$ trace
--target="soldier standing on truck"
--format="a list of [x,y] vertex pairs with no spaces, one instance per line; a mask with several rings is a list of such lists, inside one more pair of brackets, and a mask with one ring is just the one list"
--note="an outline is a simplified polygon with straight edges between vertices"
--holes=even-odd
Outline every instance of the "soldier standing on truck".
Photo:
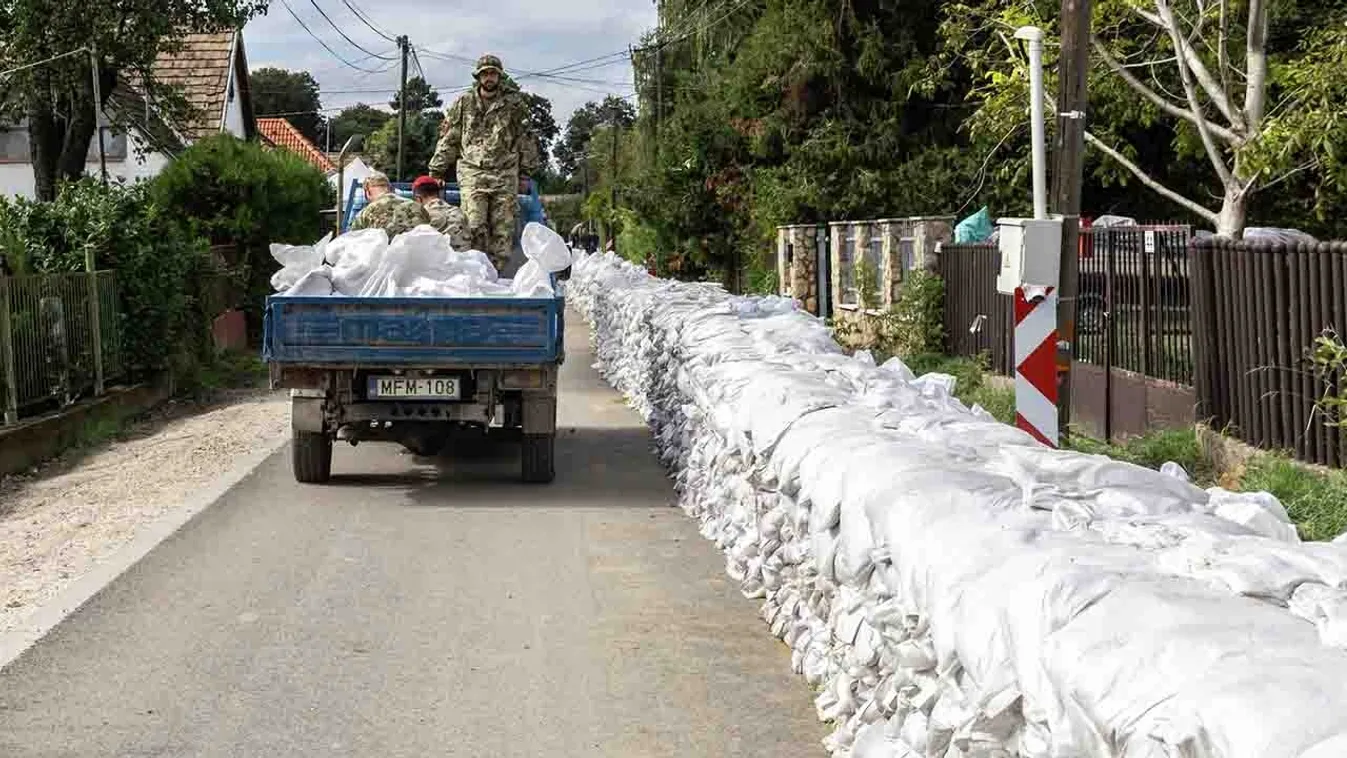
[[490,54],[479,57],[474,72],[477,86],[457,99],[447,112],[429,169],[432,176],[446,178],[454,165],[461,192],[461,205],[473,246],[489,255],[500,272],[504,273],[512,252],[518,205],[517,193],[527,191],[529,174],[536,170],[539,159],[536,140],[527,129],[528,105],[514,83],[505,78],[500,58]]
[[429,224],[431,220],[425,209],[413,201],[400,197],[394,192],[387,176],[379,172],[373,172],[362,182],[367,204],[350,225],[350,232],[370,228],[383,228],[391,239],[398,234],[408,231],[422,224]]
[[422,176],[415,180],[412,187],[413,199],[424,208],[429,215],[431,224],[436,230],[449,237],[452,247],[456,250],[463,251],[469,249],[471,243],[466,233],[464,216],[461,210],[445,201],[442,196],[442,185],[435,179],[429,176]]

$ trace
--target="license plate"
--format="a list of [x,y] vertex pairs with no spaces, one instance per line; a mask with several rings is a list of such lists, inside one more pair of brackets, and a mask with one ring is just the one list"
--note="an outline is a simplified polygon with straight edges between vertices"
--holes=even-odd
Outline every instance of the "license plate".
[[408,377],[380,376],[368,378],[368,397],[374,398],[424,399],[439,400],[455,400],[459,398],[461,387],[459,377]]

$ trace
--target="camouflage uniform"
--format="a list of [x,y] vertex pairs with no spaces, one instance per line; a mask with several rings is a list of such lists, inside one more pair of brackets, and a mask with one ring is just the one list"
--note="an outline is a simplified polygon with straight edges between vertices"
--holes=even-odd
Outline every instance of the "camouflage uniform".
[[[483,98],[477,87],[457,99],[447,112],[429,169],[431,176],[447,177],[449,165],[455,164],[461,193],[461,205],[473,246],[487,253],[501,271],[508,264],[513,246],[518,204],[517,194],[520,176],[535,172],[539,161],[537,142],[526,126],[529,108],[518,88],[502,71],[500,86],[492,98]],[[483,56],[478,65],[478,73],[488,67],[501,70],[500,61],[493,56]]]
[[448,203],[441,198],[433,198],[424,203],[423,207],[430,217],[430,224],[443,234],[449,236],[451,244],[456,250],[468,250],[471,246],[471,242],[466,231],[464,214],[459,208]]
[[350,225],[350,232],[370,228],[383,228],[391,238],[403,232],[409,231],[419,225],[432,223],[430,217],[424,208],[412,201],[390,192],[378,197],[364,207]]

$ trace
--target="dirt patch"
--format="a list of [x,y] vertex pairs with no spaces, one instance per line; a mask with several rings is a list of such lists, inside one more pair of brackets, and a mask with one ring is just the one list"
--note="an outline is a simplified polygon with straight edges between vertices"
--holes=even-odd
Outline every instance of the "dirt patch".
[[288,397],[283,393],[249,390],[227,393],[211,404],[170,403],[108,442],[85,450],[73,451],[27,475],[10,477],[0,481],[0,631],[11,629],[32,610],[132,539],[139,529],[188,500],[193,493],[234,468],[238,459],[288,434]]

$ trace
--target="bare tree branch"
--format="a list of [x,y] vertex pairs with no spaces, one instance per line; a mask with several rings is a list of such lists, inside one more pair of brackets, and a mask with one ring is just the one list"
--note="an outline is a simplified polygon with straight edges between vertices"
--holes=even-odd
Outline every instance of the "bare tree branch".
[[1143,68],[1152,69],[1160,65],[1178,62],[1176,56],[1169,56],[1162,58],[1149,60],[1133,63],[1118,63],[1121,67],[1126,69],[1137,68]]
[[1217,44],[1218,67],[1220,72],[1222,88],[1227,98],[1231,96],[1231,84],[1229,75],[1231,67],[1229,56],[1229,23],[1228,10],[1229,0],[1220,0],[1219,11],[1218,39]]
[[1266,42],[1268,25],[1266,0],[1249,0],[1249,11],[1246,38],[1246,66],[1248,73],[1246,84],[1244,106],[1244,115],[1250,137],[1259,132],[1266,106],[1268,65],[1266,50]]
[[[1215,142],[1211,132],[1207,125],[1190,68],[1184,65],[1178,65],[1180,76],[1191,110],[1198,118],[1194,123],[1211,162],[1223,185],[1228,188],[1237,186],[1237,181]],[[1156,5],[1169,27],[1169,32],[1177,53],[1186,59],[1191,50],[1179,30],[1167,0],[1156,0]]]
[[1085,141],[1096,148],[1128,170],[1144,184],[1159,194],[1182,206],[1213,224],[1218,221],[1218,214],[1208,209],[1196,202],[1165,186],[1149,175],[1132,161],[1119,152],[1103,142],[1091,132],[1087,131],[1083,134]]
[[[1187,64],[1186,68],[1197,81],[1220,112],[1230,123],[1235,131],[1243,131],[1244,121],[1242,113],[1234,109],[1224,91],[1200,57],[1195,48],[1183,42],[1185,38],[1181,32],[1177,21],[1165,0],[1154,0],[1160,15],[1151,13],[1135,5],[1131,6],[1134,12],[1152,24],[1167,32],[1174,41],[1176,52]],[[1186,67],[1180,66],[1181,72]]]
[[[1108,67],[1119,76],[1134,90],[1144,98],[1171,115],[1196,124],[1200,116],[1191,110],[1175,104],[1149,87],[1118,62],[1098,39],[1092,37],[1092,44],[1096,52]],[[1233,146],[1238,145],[1241,141],[1238,135],[1226,128],[1208,121],[1207,125],[1214,133]],[[1183,65],[1175,59],[1176,64]]]
[[1251,178],[1241,191],[1240,195],[1251,194],[1255,191],[1262,191],[1281,183],[1304,171],[1320,167],[1321,161],[1316,158],[1306,162],[1287,171],[1278,177],[1267,182],[1256,183],[1258,174]]

